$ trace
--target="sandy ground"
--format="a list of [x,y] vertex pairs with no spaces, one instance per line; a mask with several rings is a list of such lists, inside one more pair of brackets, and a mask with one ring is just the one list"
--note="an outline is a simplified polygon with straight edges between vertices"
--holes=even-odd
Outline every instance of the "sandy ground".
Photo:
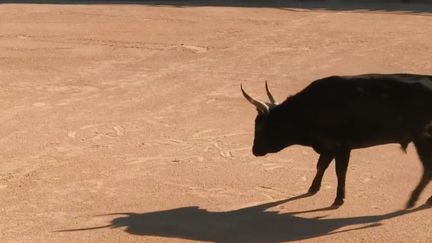
[[[386,73],[399,72],[432,73],[432,17],[429,13],[356,10],[345,12],[315,9],[263,7],[205,6],[103,5],[31,5],[2,4],[0,12],[0,242],[178,242],[195,241],[226,242],[275,242],[301,240],[316,242],[431,242],[431,210],[401,211],[421,174],[420,164],[411,145],[406,156],[396,144],[353,151],[347,179],[347,197],[345,205],[337,210],[324,210],[333,202],[336,184],[333,164],[326,174],[321,191],[316,196],[294,200],[289,199],[306,192],[314,175],[317,156],[310,148],[294,146],[276,154],[256,159],[251,153],[255,109],[240,96],[240,82],[254,97],[265,98],[264,81],[268,80],[275,96],[280,100],[300,90],[315,79],[331,74]],[[429,186],[420,198],[419,207],[432,193]]]

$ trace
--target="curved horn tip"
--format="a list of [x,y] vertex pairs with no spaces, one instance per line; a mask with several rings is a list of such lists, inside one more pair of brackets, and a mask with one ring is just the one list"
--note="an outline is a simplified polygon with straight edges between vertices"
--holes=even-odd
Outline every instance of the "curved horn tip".
[[245,92],[243,88],[242,83],[240,83],[240,86],[242,93],[246,93]]
[[278,103],[271,93],[268,87],[268,84],[266,79],[265,84],[266,92],[268,97],[270,101],[270,104],[273,105],[277,105]]
[[241,83],[240,87],[244,97],[260,111],[260,112],[265,113],[269,112],[269,108],[268,105],[263,102],[257,100],[248,95],[243,89]]

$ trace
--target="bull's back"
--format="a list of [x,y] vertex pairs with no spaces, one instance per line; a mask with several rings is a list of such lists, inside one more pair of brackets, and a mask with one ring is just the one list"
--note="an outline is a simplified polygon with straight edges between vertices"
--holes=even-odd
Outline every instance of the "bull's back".
[[386,75],[373,74],[367,75],[344,77],[330,77],[316,81],[298,95],[303,96],[302,102],[304,119],[303,123],[309,126],[310,132],[318,134],[322,137],[327,137],[335,140],[346,141],[358,147],[379,144],[405,141],[422,132],[424,128],[432,119],[432,77],[428,76],[404,74]]

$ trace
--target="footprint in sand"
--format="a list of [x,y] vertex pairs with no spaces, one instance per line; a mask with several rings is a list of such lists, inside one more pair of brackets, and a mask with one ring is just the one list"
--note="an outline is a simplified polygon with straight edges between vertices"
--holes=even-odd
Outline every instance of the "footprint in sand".
[[118,137],[119,136],[123,136],[125,133],[125,129],[121,126],[113,126],[113,128],[115,131]]
[[204,134],[205,135],[209,135],[207,134],[212,133],[216,131],[216,129],[208,129],[204,130],[197,132],[191,136],[194,138],[202,138]]
[[284,166],[278,163],[272,162],[255,162],[255,164],[260,166],[264,168],[264,170],[269,171],[280,169],[284,168]]
[[68,133],[68,137],[73,138],[77,137],[76,136],[76,131],[69,131]]
[[34,107],[41,107],[46,106],[46,103],[42,102],[36,102],[32,104]]
[[195,46],[193,45],[187,45],[181,44],[181,45],[183,48],[188,49],[196,53],[203,53],[207,52],[207,48]]
[[255,188],[263,195],[268,198],[272,200],[276,200],[274,199],[279,198],[282,196],[284,196],[287,194],[281,190],[276,189],[268,186],[259,186]]
[[[91,125],[86,125],[79,128],[81,130],[79,135],[83,135],[80,133],[92,133],[91,137],[86,137],[86,141],[88,139],[95,140],[100,139],[120,137],[125,135],[125,131],[126,129],[122,126],[118,125],[110,126],[107,124],[89,124]],[[75,138],[77,135],[77,131],[69,131],[67,135],[71,138]]]

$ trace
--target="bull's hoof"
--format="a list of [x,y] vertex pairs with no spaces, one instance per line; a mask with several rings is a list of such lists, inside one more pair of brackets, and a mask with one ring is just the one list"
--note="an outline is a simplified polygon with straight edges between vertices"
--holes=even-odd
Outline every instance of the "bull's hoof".
[[432,207],[432,195],[426,202],[425,204],[430,207]]
[[332,208],[336,209],[337,208],[338,208],[344,204],[344,200],[343,199],[339,199],[337,197],[331,207]]
[[406,205],[406,209],[410,209],[410,208],[414,207],[415,203],[415,200],[410,199],[407,203]]
[[312,186],[308,189],[308,194],[311,195],[313,195],[317,193],[320,189],[320,187],[316,187]]

